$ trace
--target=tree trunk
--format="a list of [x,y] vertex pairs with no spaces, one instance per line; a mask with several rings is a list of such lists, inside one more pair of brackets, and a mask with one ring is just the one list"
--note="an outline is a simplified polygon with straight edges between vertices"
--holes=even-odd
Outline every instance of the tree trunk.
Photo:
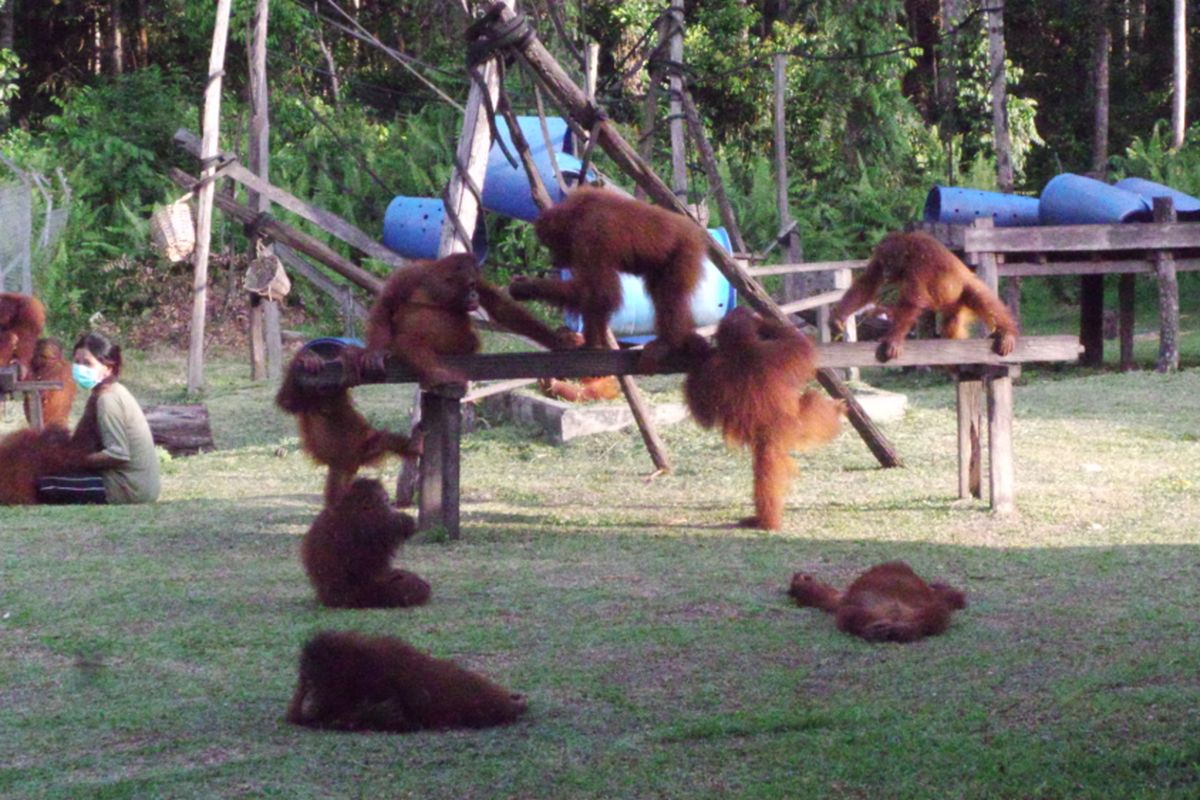
[[993,0],[987,10],[987,20],[994,143],[995,147],[998,189],[1002,192],[1012,192],[1014,182],[1006,99],[1005,43],[1004,34],[1004,0]]
[[12,50],[14,47],[15,33],[14,8],[16,0],[0,0],[0,49],[7,49]]
[[1098,0],[1095,5],[1096,21],[1095,56],[1093,76],[1094,108],[1094,123],[1092,149],[1092,176],[1103,181],[1107,175],[1109,111],[1110,104],[1109,89],[1109,67],[1111,44],[1111,32],[1107,17],[1108,0]]
[[953,150],[954,135],[957,131],[957,59],[958,27],[962,18],[961,0],[942,0],[942,14],[943,37],[938,59],[935,63],[936,73],[936,104],[938,125],[946,156],[947,184],[954,185],[957,166]]
[[1185,0],[1174,0],[1173,30],[1174,34],[1174,70],[1172,123],[1173,135],[1173,148],[1178,149],[1183,146],[1186,130],[1187,73],[1186,14]]
[[669,59],[671,63],[668,69],[669,101],[669,126],[671,149],[672,177],[672,189],[683,202],[687,204],[688,180],[686,165],[686,149],[684,120],[681,97],[683,87],[682,70],[684,22],[684,0],[671,0],[670,19]]
[[137,0],[133,28],[135,40],[134,45],[135,58],[138,67],[143,68],[149,65],[149,47],[147,21],[147,0]]
[[124,63],[124,48],[123,35],[122,0],[109,0],[109,17],[107,26],[105,47],[109,74],[114,75],[122,74]]

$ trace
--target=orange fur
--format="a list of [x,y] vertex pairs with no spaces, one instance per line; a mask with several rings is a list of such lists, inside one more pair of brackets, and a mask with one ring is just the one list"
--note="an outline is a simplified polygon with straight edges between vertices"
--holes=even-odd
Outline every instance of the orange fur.
[[538,381],[539,388],[545,396],[573,403],[583,403],[599,400],[613,400],[622,392],[616,376],[609,376],[586,377],[575,380],[568,380],[553,378],[543,378]]
[[424,604],[430,596],[429,584],[413,572],[391,567],[392,559],[402,542],[412,536],[415,528],[411,517],[392,508],[382,484],[377,480],[361,478],[354,481],[344,495],[318,515],[301,543],[301,561],[321,603],[331,607],[363,608],[374,607],[405,607]]
[[904,562],[895,561],[878,565],[864,572],[842,593],[807,574],[797,573],[793,576],[789,593],[800,607],[814,607],[835,615],[837,627],[845,632],[873,642],[886,641],[907,642],[944,632],[949,624],[952,612],[966,607],[966,596],[959,590],[942,583],[927,584]]
[[36,297],[15,293],[0,293],[0,367],[15,361],[21,363],[21,376],[28,375],[37,341],[42,331],[45,321],[45,312],[42,304]]
[[731,310],[718,327],[715,350],[696,368],[688,372],[684,385],[685,398],[694,418],[703,428],[719,427],[728,444],[749,447],[753,454],[755,515],[740,522],[744,526],[776,530],[781,527],[784,495],[796,468],[790,452],[812,449],[836,437],[845,408],[844,404],[803,388],[816,374],[815,349],[809,339],[793,327],[762,318],[745,308]]
[[81,445],[73,442],[65,428],[54,426],[39,432],[31,429],[19,430],[0,440],[0,505],[29,505],[38,503],[36,487],[38,478],[81,468],[88,450]]
[[999,298],[950,251],[932,236],[923,232],[902,233],[894,232],[887,235],[877,246],[867,267],[831,312],[830,323],[836,333],[850,315],[876,298],[884,286],[898,286],[899,297],[892,309],[893,321],[889,332],[881,341],[877,358],[882,361],[894,359],[900,354],[904,340],[923,311],[936,311],[941,317],[941,335],[946,338],[966,338],[971,316],[977,316],[993,333],[995,353],[1006,355],[1013,351],[1018,331],[1016,322]]
[[302,649],[299,665],[299,682],[286,714],[287,722],[308,727],[350,731],[408,732],[421,729],[481,728],[509,724],[526,711],[525,697],[512,693],[488,679],[448,661],[432,657],[393,637],[368,637],[356,633],[327,631],[317,634]]
[[505,293],[484,281],[472,255],[456,254],[434,261],[421,261],[394,271],[388,279],[370,312],[367,335],[370,369],[381,370],[384,356],[389,353],[401,359],[416,371],[425,386],[464,382],[465,376],[443,364],[439,356],[473,354],[480,349],[480,340],[472,325],[470,313],[482,306],[495,321],[510,331],[532,339],[550,349],[571,349],[575,341],[550,329]]
[[555,265],[572,269],[570,280],[519,278],[509,286],[513,297],[519,300],[539,299],[579,312],[583,319],[584,340],[588,348],[605,348],[608,322],[623,300],[618,272],[641,276],[655,308],[658,349],[692,349],[697,343],[689,300],[702,275],[702,262],[707,246],[704,230],[684,216],[607,190],[585,186],[576,189],[555,206],[543,211],[533,224],[539,240],[548,247]]
[[[31,379],[37,381],[62,381],[63,389],[40,392],[43,426],[67,428],[70,413],[76,393],[76,386],[72,376],[72,365],[63,355],[62,345],[56,339],[44,338],[37,341],[31,364]],[[24,401],[26,421],[31,421],[30,405],[33,399],[27,394]]]
[[348,386],[358,382],[363,349],[348,345],[338,352],[336,359],[341,362],[343,379],[339,386],[317,387],[306,384],[303,377],[321,372],[323,358],[312,351],[303,350],[291,361],[275,400],[278,407],[296,416],[302,448],[316,462],[328,466],[324,497],[327,504],[335,503],[346,490],[360,468],[377,464],[390,452],[407,459],[414,459],[421,454],[421,440],[372,427],[354,405]]

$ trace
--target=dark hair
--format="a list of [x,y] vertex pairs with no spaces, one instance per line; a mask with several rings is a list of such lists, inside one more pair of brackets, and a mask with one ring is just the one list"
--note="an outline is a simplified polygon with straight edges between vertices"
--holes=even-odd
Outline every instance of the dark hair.
[[96,332],[92,332],[79,337],[74,346],[73,351],[86,350],[100,362],[110,369],[113,377],[119,376],[122,364],[122,355],[120,346],[113,342],[103,334]]

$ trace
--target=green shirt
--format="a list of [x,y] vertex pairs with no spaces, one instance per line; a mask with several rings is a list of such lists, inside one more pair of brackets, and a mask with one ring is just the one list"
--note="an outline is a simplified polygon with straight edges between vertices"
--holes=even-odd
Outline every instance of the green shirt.
[[160,492],[159,463],[149,426],[137,401],[123,385],[114,381],[97,399],[96,409],[103,454],[125,462],[122,466],[103,469],[100,474],[104,483],[108,502],[114,504],[155,502]]

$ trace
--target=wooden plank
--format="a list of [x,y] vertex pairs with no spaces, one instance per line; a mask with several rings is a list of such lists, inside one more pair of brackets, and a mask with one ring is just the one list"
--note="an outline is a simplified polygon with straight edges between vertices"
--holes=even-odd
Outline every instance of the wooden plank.
[[1200,223],[1161,223],[1155,222],[1106,225],[1085,225],[979,229],[965,228],[963,232],[963,249],[971,252],[1050,252],[1200,248]]
[[1015,505],[1014,453],[1012,442],[1013,402],[1012,379],[1007,375],[986,378],[988,414],[988,432],[990,504],[993,511],[1000,514],[1013,512]]
[[[410,265],[411,261],[401,256],[338,215],[310,204],[275,185],[234,161],[225,166],[223,174],[286,209],[294,213],[363,253],[394,267],[404,267]],[[195,135],[182,127],[174,134],[174,141],[188,152],[194,153],[198,145]]]
[[443,429],[442,484],[442,523],[450,540],[458,540],[460,535],[460,445],[462,430],[462,412],[460,400],[452,395],[435,395],[442,408]]
[[[1081,260],[1046,262],[1007,262],[999,266],[999,272],[1002,277],[1043,276],[1093,274],[1125,274],[1154,273],[1154,265],[1145,259],[1121,259],[1119,260]],[[1192,258],[1176,259],[1176,271],[1200,271],[1200,259]]]
[[[252,210],[225,193],[214,194],[214,204],[224,212],[244,224],[251,225],[258,223],[259,229],[278,242],[282,242],[319,261],[349,280],[373,294],[378,294],[384,284],[382,280],[346,259],[315,238],[284,223],[269,217],[261,218]],[[171,168],[169,176],[176,184],[184,188],[191,189],[197,181],[194,177],[176,168]]]
[[[248,159],[250,172],[265,183],[269,176],[269,100],[266,70],[266,46],[269,12],[269,0],[257,0],[252,21],[248,58],[250,69],[249,89],[251,110],[249,126]],[[249,312],[249,341],[252,381],[263,381],[270,377],[279,378],[277,367],[274,375],[269,375],[267,335],[269,327],[266,323],[266,305],[272,301],[254,293],[247,293]],[[268,213],[272,204],[267,196],[251,189],[247,194],[247,205],[257,213]],[[270,252],[270,244],[260,234],[249,236],[249,259],[257,258],[261,246],[266,254]],[[278,338],[278,316],[272,332]],[[194,143],[197,155],[199,144],[193,138]],[[235,166],[234,162],[229,162],[228,166]]]
[[981,435],[983,419],[984,396],[982,379],[977,375],[961,375],[956,383],[956,400],[958,431],[958,497],[963,498],[970,496],[977,498],[981,497]]
[[750,267],[745,270],[747,274],[757,277],[793,273],[837,271],[865,268],[869,262],[868,258],[855,260],[794,263],[786,263],[760,267]]
[[[780,309],[785,313],[790,314],[814,308],[825,307],[840,300],[845,293],[845,288],[817,294],[798,300],[780,305]],[[828,325],[824,329],[828,331]]]
[[[966,254],[967,262],[975,265],[975,271],[978,277],[994,292],[998,292],[999,279],[997,255],[994,251],[967,249]],[[974,220],[969,228],[971,232],[990,229],[994,228],[994,220],[990,217],[982,217]]]
[[[1014,351],[1007,356],[995,355],[991,339],[943,340],[908,340],[899,358],[885,363],[876,361],[877,342],[818,344],[819,363],[830,368],[867,367],[895,368],[909,366],[957,366],[968,365],[1001,366],[1032,362],[1062,362],[1075,360],[1081,350],[1078,341],[1074,336],[1019,336]],[[548,377],[572,378],[599,375],[677,374],[688,371],[686,362],[677,358],[665,357],[657,373],[647,372],[641,365],[642,354],[635,350],[587,350],[484,354],[465,356],[443,356],[446,366],[464,371],[469,380],[500,380]],[[367,376],[362,383],[411,383],[419,381],[417,375],[399,360],[390,359],[383,375]],[[341,382],[341,365],[333,360],[311,379],[315,386]]]

